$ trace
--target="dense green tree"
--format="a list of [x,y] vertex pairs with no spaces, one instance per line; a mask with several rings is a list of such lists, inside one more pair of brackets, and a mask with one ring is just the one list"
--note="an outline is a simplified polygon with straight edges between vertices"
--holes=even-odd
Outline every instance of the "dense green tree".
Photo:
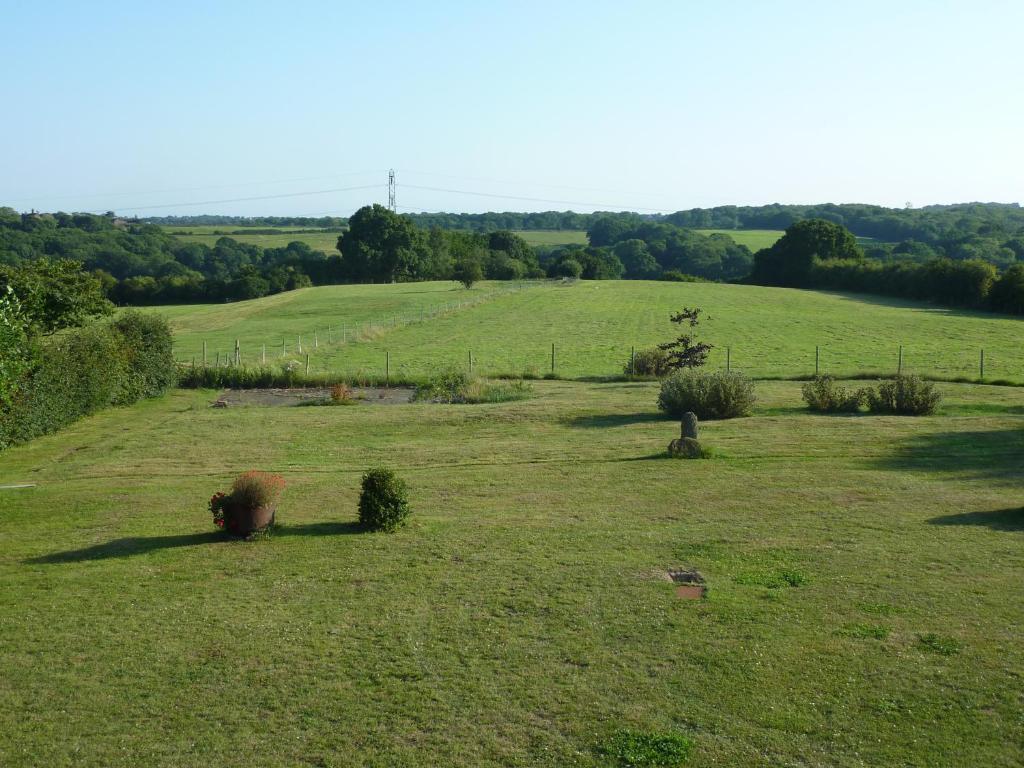
[[752,281],[762,284],[800,287],[807,284],[815,261],[840,260],[862,260],[864,256],[852,233],[841,225],[819,219],[794,223],[774,245],[755,254]]
[[479,252],[470,252],[461,256],[455,264],[453,270],[453,278],[462,284],[466,289],[470,289],[475,284],[484,278],[484,273]]
[[648,249],[644,240],[634,239],[620,241],[614,245],[613,251],[623,265],[624,269],[624,277],[631,279],[656,279],[662,270],[660,266]]
[[349,229],[339,238],[338,247],[342,254],[344,270],[348,278],[356,282],[389,282],[419,278],[422,266],[422,255],[417,248],[417,233],[412,222],[378,204],[359,209],[349,220]]
[[81,262],[41,258],[17,267],[0,267],[0,294],[6,295],[8,286],[18,298],[21,309],[30,326],[45,335],[61,329],[82,324],[87,318],[111,313],[113,307],[104,294],[101,282],[94,276],[84,271]]

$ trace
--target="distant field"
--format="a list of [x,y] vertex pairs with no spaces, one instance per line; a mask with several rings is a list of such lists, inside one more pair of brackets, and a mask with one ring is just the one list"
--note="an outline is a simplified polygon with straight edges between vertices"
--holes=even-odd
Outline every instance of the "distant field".
[[[753,251],[769,247],[785,233],[781,230],[694,230],[706,235],[715,234],[724,234],[730,237],[739,244],[745,245]],[[579,230],[549,231],[530,230],[521,230],[516,232],[530,244],[536,246],[547,246],[567,244],[587,244],[586,232]]]
[[[166,226],[162,228],[184,241],[202,243],[212,247],[220,237],[227,236],[239,242],[258,245],[268,248],[277,248],[287,246],[290,242],[299,241],[309,244],[311,248],[330,254],[338,254],[336,247],[340,232],[299,232],[292,234],[298,228],[286,227],[275,227],[277,234],[231,234],[236,230],[240,230],[244,228],[221,225],[219,226],[202,226],[190,227]],[[260,227],[256,229],[271,229],[268,227]]]
[[[464,365],[471,350],[481,373],[548,372],[552,344],[556,344],[556,372],[567,377],[619,374],[634,345],[639,349],[671,338],[676,330],[668,321],[669,313],[684,306],[701,306],[709,317],[700,327],[700,336],[715,345],[708,364],[724,368],[728,346],[731,366],[759,377],[812,375],[818,346],[820,371],[841,374],[896,371],[899,345],[903,345],[903,370],[943,376],[978,376],[980,349],[985,348],[987,377],[1024,381],[1024,352],[1020,347],[1021,319],[961,311],[878,297],[750,286],[629,281],[585,281],[572,284],[541,282],[509,294],[507,284],[485,282],[468,292],[450,282],[320,287],[234,304],[170,307],[151,310],[170,316],[176,335],[176,353],[183,361],[201,353],[204,338],[211,358],[217,350],[227,357],[237,337],[250,362],[266,343],[273,359],[279,359],[283,341],[294,354],[300,334],[308,353],[315,328],[321,346],[312,352],[311,370],[349,373],[382,371],[386,351],[390,353],[392,372],[421,375],[446,364]],[[338,344],[337,330],[347,325],[349,344]],[[328,325],[332,326],[332,343],[324,344]],[[360,341],[351,342],[353,328],[360,329]],[[477,303],[457,309],[458,301]],[[451,311],[432,315],[447,306]]]
[[[255,234],[225,234],[244,228],[221,225],[217,226],[164,226],[164,230],[177,236],[184,241],[203,243],[212,246],[221,236],[227,236],[241,242],[270,247],[282,247],[295,240],[308,243],[312,248],[331,254],[337,253],[336,245],[339,236],[338,232],[295,232],[303,228],[277,227],[278,234],[267,235]],[[520,235],[531,245],[537,247],[547,247],[570,244],[587,245],[586,231],[578,230],[549,231],[545,230],[517,230],[516,234]],[[784,232],[780,230],[695,230],[704,234],[725,234],[754,251],[771,246]]]
[[748,247],[753,252],[769,247],[775,243],[785,232],[781,230],[694,230],[706,235],[722,234],[729,236],[737,243]]
[[533,246],[550,246],[572,244],[587,245],[586,232],[581,230],[564,230],[558,231],[536,230],[518,230],[514,232]]

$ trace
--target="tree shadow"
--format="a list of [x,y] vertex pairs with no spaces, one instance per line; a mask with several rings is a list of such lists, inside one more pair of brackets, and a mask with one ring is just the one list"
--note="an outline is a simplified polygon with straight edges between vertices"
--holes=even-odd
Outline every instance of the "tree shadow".
[[[62,551],[25,559],[24,564],[59,564],[131,557],[161,550],[206,545],[228,545],[232,540],[219,530],[200,533],[145,537],[124,537],[84,548]],[[358,533],[362,530],[356,522],[323,522],[298,525],[279,525],[272,530],[271,537],[350,535]]]
[[664,422],[673,421],[671,418],[660,412],[649,412],[647,413],[615,414],[602,414],[572,417],[564,422],[571,426],[581,428],[606,428],[626,426],[634,424],[654,422]]
[[904,471],[923,471],[956,472],[979,478],[987,478],[1009,482],[1019,479],[1024,472],[1024,429],[1004,429],[982,431],[940,432],[914,436],[896,447],[895,451],[889,456],[878,459],[878,465],[885,469]]
[[950,525],[985,526],[994,530],[1005,531],[1024,531],[1024,508],[1013,508],[993,511],[983,511],[963,513],[940,516],[929,519],[928,523],[934,525]]

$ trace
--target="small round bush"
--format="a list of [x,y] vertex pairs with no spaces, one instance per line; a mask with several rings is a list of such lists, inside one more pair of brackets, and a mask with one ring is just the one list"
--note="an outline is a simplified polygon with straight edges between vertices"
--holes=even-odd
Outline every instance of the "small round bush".
[[892,379],[879,383],[877,391],[869,390],[867,396],[869,410],[873,413],[905,415],[929,415],[934,413],[941,396],[934,389],[934,384],[914,375],[898,375]]
[[832,376],[826,375],[821,375],[806,383],[802,388],[802,396],[811,411],[830,413],[857,413],[867,398],[867,390],[859,389],[852,392],[837,384]]
[[670,372],[668,353],[659,347],[637,350],[632,359],[626,362],[622,372],[629,375],[646,376],[655,376],[660,377],[666,375]]
[[687,411],[691,411],[703,420],[725,419],[749,415],[756,400],[753,382],[747,377],[735,372],[707,372],[690,369],[678,371],[663,380],[657,406],[670,415],[679,418]]
[[359,525],[369,530],[391,532],[403,525],[410,512],[405,484],[393,471],[383,468],[369,469],[363,476],[359,505]]

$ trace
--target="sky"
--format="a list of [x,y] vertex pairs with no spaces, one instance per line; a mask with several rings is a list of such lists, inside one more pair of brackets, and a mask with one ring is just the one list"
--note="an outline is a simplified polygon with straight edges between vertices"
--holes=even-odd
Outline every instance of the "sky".
[[123,215],[348,215],[363,204],[387,201],[387,169],[396,170],[399,211],[576,210],[669,211],[732,204],[859,202],[896,206],[978,201],[1024,202],[1024,1],[865,0],[858,3],[738,0],[434,2],[96,2],[0,0],[0,66],[5,73],[0,128],[0,203],[22,210],[115,211]]

